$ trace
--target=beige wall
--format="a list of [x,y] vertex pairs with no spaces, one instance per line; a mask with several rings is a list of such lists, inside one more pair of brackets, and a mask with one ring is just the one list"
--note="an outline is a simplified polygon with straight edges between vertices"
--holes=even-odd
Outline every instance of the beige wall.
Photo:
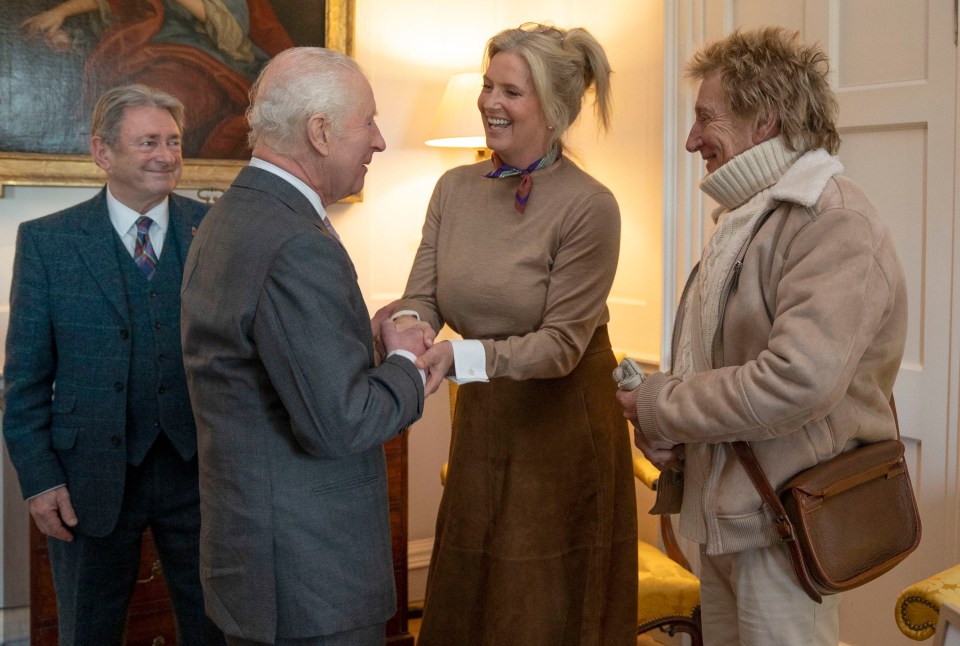
[[[570,141],[584,167],[612,189],[621,206],[623,229],[620,269],[610,298],[613,344],[633,355],[655,362],[659,356],[660,335],[663,58],[663,12],[661,0],[530,0],[520,3],[497,0],[357,0],[356,56],[372,82],[378,105],[380,125],[387,143],[387,151],[375,157],[367,177],[363,203],[332,206],[330,216],[355,261],[362,289],[371,311],[400,296],[417,246],[426,205],[437,177],[447,168],[472,161],[472,152],[427,148],[423,143],[449,74],[479,69],[484,42],[498,30],[528,21],[587,27],[605,46],[615,71],[613,132],[598,138],[591,112],[585,109],[583,123],[571,133]],[[440,498],[439,467],[445,461],[449,443],[449,426],[445,391],[429,400],[425,418],[413,428],[410,438],[410,537],[414,551],[422,557],[432,539],[436,509]],[[0,336],[5,336],[10,277],[16,224],[81,201],[94,193],[91,189],[11,187],[0,201]],[[411,598],[417,598],[421,582],[414,571]]]

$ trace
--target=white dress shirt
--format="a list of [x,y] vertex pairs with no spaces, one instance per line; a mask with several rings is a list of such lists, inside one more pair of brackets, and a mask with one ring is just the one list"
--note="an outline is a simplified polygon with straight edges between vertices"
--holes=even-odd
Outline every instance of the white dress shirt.
[[141,214],[118,201],[111,193],[108,184],[107,189],[107,205],[110,221],[128,252],[133,257],[135,250],[137,232],[136,221],[142,215],[149,217],[152,221],[149,231],[149,237],[157,258],[160,258],[165,238],[165,234],[169,227],[169,197],[166,198],[145,213]]

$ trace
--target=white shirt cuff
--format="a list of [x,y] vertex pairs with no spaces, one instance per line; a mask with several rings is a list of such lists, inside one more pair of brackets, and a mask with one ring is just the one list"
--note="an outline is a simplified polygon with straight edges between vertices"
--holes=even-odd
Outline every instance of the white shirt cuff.
[[26,499],[26,501],[32,500],[32,499],[54,490],[66,486],[66,483],[57,485],[46,490],[38,493]]
[[449,340],[453,347],[455,376],[448,378],[455,383],[460,384],[475,382],[487,382],[488,378],[485,369],[486,363],[485,350],[481,341],[473,339],[466,340]]
[[[388,353],[387,357],[398,355],[407,359],[412,362],[416,362],[416,356],[412,353],[406,350],[402,349],[394,349]],[[426,382],[426,374],[424,370],[417,369],[420,375],[424,386]]]

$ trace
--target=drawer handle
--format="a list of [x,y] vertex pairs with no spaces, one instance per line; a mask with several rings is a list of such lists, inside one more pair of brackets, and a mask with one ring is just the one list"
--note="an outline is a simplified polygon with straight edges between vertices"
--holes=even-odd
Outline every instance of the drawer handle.
[[[143,579],[138,579],[137,582],[139,584],[145,584],[150,582],[159,577],[162,573],[162,568],[159,559],[154,561],[151,567],[150,572],[150,577]],[[154,645],[157,646],[156,640],[154,640]],[[160,645],[164,644],[161,640]]]
[[165,646],[165,641],[164,637],[160,636],[158,636],[153,639],[151,646]]

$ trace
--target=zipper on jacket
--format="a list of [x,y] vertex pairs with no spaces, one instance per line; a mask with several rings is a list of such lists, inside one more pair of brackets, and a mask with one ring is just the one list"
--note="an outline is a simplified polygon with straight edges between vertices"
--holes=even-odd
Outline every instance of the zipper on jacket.
[[733,268],[734,274],[730,290],[730,294],[736,293],[738,289],[739,278],[743,267],[743,260],[737,260]]
[[730,296],[736,292],[738,288],[739,279],[743,266],[743,262],[749,242],[748,241],[741,251],[733,267],[733,275],[722,297],[719,308],[718,325],[713,337],[711,352],[711,368],[715,368],[723,365],[722,348],[722,339],[726,307]]
[[723,330],[727,303],[730,295],[736,293],[747,250],[761,228],[773,213],[776,207],[774,207],[762,214],[755,225],[749,237],[744,244],[739,253],[733,268],[733,275],[726,292],[724,294],[720,304],[717,329],[714,335],[711,351],[712,363],[712,369],[722,365],[723,358],[721,354]]

